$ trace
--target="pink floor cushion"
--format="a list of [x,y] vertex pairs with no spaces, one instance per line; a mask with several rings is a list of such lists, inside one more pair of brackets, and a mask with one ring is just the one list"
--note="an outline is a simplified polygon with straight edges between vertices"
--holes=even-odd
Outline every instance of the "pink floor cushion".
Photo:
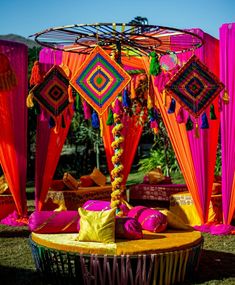
[[[110,206],[110,201],[93,200],[89,200],[83,204],[82,208],[87,209],[85,210],[99,211],[103,210],[107,210],[111,209]],[[121,204],[120,207],[120,208],[124,215],[125,217],[128,214],[129,210],[129,209],[125,204]]]
[[38,233],[43,233],[47,234],[52,233],[76,233],[77,231],[77,226],[79,218],[79,215],[77,211],[63,211],[59,212],[51,211],[36,211],[31,214],[29,218],[29,222],[28,226],[30,231]]
[[136,218],[141,225],[143,230],[147,230],[153,232],[162,232],[166,229],[167,225],[167,217],[159,211],[154,209],[149,208],[142,206],[138,206],[134,207],[129,211],[128,216],[131,217]]
[[142,229],[141,225],[140,224],[136,219],[129,217],[116,217],[115,226],[115,236],[116,238],[125,239],[139,239],[143,238]]
[[82,208],[87,210],[96,211],[107,210],[111,209],[110,206],[110,201],[93,200],[89,200],[87,201],[83,204]]

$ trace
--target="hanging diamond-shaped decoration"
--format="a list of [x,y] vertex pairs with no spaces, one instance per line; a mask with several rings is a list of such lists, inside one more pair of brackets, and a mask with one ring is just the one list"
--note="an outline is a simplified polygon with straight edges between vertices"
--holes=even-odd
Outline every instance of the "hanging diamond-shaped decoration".
[[102,115],[109,105],[113,102],[117,95],[121,92],[131,79],[130,77],[121,66],[114,61],[100,46],[97,46],[92,52],[78,71],[74,76],[71,81],[71,83],[78,93],[96,110],[98,114]]
[[68,94],[69,80],[62,69],[58,66],[53,66],[47,73],[44,78],[43,82],[35,86],[31,91],[33,94],[34,98],[40,105],[44,109],[54,118],[60,115],[65,109],[69,104],[69,98]]
[[208,67],[201,62],[194,54],[186,63],[171,79],[166,85],[165,88],[167,94],[175,98],[179,103],[182,106],[190,113],[195,117],[198,117],[219,94],[223,90],[224,86],[219,80],[213,73],[209,71]]

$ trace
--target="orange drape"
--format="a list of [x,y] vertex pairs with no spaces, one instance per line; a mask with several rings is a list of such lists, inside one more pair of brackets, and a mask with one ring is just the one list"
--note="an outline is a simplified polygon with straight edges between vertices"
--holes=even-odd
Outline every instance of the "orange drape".
[[[67,136],[68,132],[74,112],[72,106],[69,106],[69,114],[65,116],[65,120],[66,128],[60,128],[58,133],[55,133],[53,129],[49,130],[48,127],[48,121],[42,121],[38,120],[37,140],[42,144],[47,144],[47,147],[44,146],[45,151],[43,152],[44,161],[39,161],[43,158],[36,156],[36,160],[40,162],[35,164],[39,166],[36,168],[36,178],[37,176],[36,185],[36,206],[38,210],[41,210],[47,194],[50,185],[54,175],[65,140]],[[64,69],[70,79],[82,63],[85,57],[84,55],[73,54],[67,53],[63,53],[60,62],[56,63],[58,64],[62,63],[61,65]],[[48,49],[47,52],[54,54],[54,52]],[[42,149],[42,146],[38,144],[37,147]],[[59,58],[59,55],[55,53],[55,57],[57,55]],[[54,62],[54,58],[51,62],[53,64]],[[48,136],[45,134],[49,132]]]

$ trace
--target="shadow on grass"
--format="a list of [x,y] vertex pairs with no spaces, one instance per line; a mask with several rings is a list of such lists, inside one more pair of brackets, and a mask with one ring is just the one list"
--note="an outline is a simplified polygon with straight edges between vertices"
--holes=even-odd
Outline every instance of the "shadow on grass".
[[[189,284],[222,284],[222,280],[227,279],[234,279],[225,284],[235,284],[235,254],[225,252],[221,252],[209,250],[203,250],[201,255],[201,259],[199,265],[198,270],[194,276],[193,277],[193,283],[187,283]],[[216,280],[220,281],[221,279],[221,282],[215,283],[211,280]],[[212,282],[207,282],[210,281]]]
[[4,266],[0,265],[0,276],[1,284],[8,285],[32,285],[49,285],[49,283],[47,284],[44,281],[43,284],[40,278],[39,279],[39,274],[35,271],[27,269],[23,269],[19,268]]

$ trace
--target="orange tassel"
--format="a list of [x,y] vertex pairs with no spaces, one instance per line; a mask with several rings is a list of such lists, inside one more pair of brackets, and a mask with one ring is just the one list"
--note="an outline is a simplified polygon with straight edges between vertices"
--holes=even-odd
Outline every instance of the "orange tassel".
[[70,103],[73,103],[74,101],[72,90],[72,88],[70,84],[68,87],[68,98]]
[[30,85],[32,86],[38,84],[40,84],[43,80],[43,76],[40,68],[40,64],[39,61],[35,61],[33,66],[32,68],[30,80]]
[[130,83],[131,87],[131,93],[130,96],[131,94],[130,98],[132,99],[135,99],[136,97],[135,86],[133,78]]
[[200,137],[199,132],[199,127],[197,121],[195,124],[195,138],[199,138]]
[[230,100],[228,93],[229,92],[225,89],[224,93],[222,98],[224,103],[227,104],[229,103],[229,98]]
[[33,98],[33,94],[31,91],[27,97],[26,101],[26,105],[29,109],[30,108],[34,107]]
[[165,88],[162,93],[163,101],[164,106],[166,106],[166,93]]

